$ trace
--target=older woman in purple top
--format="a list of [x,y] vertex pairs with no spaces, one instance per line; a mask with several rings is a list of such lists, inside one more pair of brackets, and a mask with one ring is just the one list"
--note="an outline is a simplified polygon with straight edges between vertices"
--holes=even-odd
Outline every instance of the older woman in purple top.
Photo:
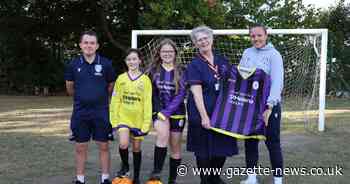
[[[188,118],[189,122],[187,140],[187,150],[193,152],[196,158],[197,166],[200,168],[222,168],[225,162],[227,156],[231,156],[238,153],[236,139],[210,130],[210,118],[214,109],[217,97],[219,94],[219,80],[222,74],[222,69],[230,67],[227,59],[213,52],[213,31],[209,27],[203,26],[192,29],[191,37],[192,41],[198,50],[198,54],[194,57],[189,65],[188,65],[186,73],[187,83],[189,84],[191,93],[189,94],[187,110],[188,110]],[[207,175],[201,174],[201,184],[219,184],[224,183],[218,175]]]
[[154,150],[154,167],[149,180],[160,180],[160,174],[162,170],[167,151],[167,145],[169,140],[171,152],[169,164],[169,174],[168,183],[171,184],[176,183],[177,169],[181,162],[181,140],[185,122],[185,111],[184,98],[186,93],[185,82],[183,76],[183,71],[176,61],[177,51],[176,44],[170,39],[163,39],[159,44],[159,46],[156,52],[154,60],[148,70],[153,84],[152,102],[153,106],[153,111],[154,129],[156,130],[157,134],[156,142]]

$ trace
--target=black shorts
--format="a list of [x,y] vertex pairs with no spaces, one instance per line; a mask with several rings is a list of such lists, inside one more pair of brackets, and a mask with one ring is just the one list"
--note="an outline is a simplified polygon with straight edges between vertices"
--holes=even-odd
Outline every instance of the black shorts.
[[[170,131],[173,132],[183,132],[186,122],[186,118],[184,117],[180,117],[172,118],[172,116],[169,120],[170,126]],[[156,113],[155,112],[152,117],[154,123],[158,118]]]
[[185,118],[181,118],[173,119],[175,118],[170,118],[169,122],[170,124],[170,131],[173,132],[183,132],[185,126],[186,120]]
[[82,143],[83,142],[88,142],[91,138],[96,141],[106,142],[110,140],[113,140],[112,128],[109,119],[109,111],[105,109],[101,110],[90,110],[82,112],[73,112],[71,119],[71,123],[70,126],[72,133],[70,140]]

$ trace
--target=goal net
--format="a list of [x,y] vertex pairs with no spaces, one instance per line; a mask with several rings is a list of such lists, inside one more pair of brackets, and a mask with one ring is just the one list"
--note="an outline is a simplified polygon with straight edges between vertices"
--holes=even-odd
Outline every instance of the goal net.
[[[283,110],[283,127],[299,128],[301,127],[307,130],[315,130],[324,131],[324,125],[325,86],[325,65],[322,65],[326,58],[327,30],[321,29],[299,29],[293,30],[268,30],[269,34],[269,40],[281,54],[283,58],[284,67],[284,71]],[[178,56],[178,61],[184,65],[188,64],[197,52],[190,39],[190,30],[138,30],[133,32],[132,39],[132,47],[140,49],[143,54],[146,64],[152,61],[160,40],[164,38],[170,38],[176,43],[179,51]],[[214,30],[214,50],[219,53],[227,57],[232,64],[237,65],[245,48],[252,47],[249,39],[248,30]]]

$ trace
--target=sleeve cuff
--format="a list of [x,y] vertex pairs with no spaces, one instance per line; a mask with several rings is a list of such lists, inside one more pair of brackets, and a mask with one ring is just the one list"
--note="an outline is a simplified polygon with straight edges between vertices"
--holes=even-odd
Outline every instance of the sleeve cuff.
[[159,112],[157,113],[157,117],[161,120],[165,121],[167,118],[163,113]]
[[139,136],[144,136],[148,134],[150,130],[150,128],[148,125],[147,127],[143,127],[139,132]]
[[276,100],[268,99],[267,101],[267,105],[269,105],[273,106],[277,104],[279,102]]

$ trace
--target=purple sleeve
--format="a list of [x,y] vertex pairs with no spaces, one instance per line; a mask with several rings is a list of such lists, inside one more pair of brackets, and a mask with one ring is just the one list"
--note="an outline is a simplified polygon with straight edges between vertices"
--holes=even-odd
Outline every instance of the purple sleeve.
[[223,62],[223,64],[219,66],[219,71],[218,71],[221,78],[223,79],[227,79],[229,76],[230,71],[231,67],[231,65],[227,62]]
[[178,92],[166,108],[161,111],[162,114],[168,118],[175,112],[184,101],[184,100],[186,93],[185,76],[186,75],[182,75],[182,76],[178,83],[179,84],[178,88]]
[[157,113],[158,112],[160,111],[160,97],[156,83],[157,82],[157,78],[158,78],[154,72],[150,72],[149,77],[151,79],[152,83],[152,106],[153,112]]
[[198,65],[198,61],[196,60],[192,60],[192,61],[188,66],[186,72],[186,76],[187,82],[189,85],[202,84],[201,74],[200,70],[200,66]]

